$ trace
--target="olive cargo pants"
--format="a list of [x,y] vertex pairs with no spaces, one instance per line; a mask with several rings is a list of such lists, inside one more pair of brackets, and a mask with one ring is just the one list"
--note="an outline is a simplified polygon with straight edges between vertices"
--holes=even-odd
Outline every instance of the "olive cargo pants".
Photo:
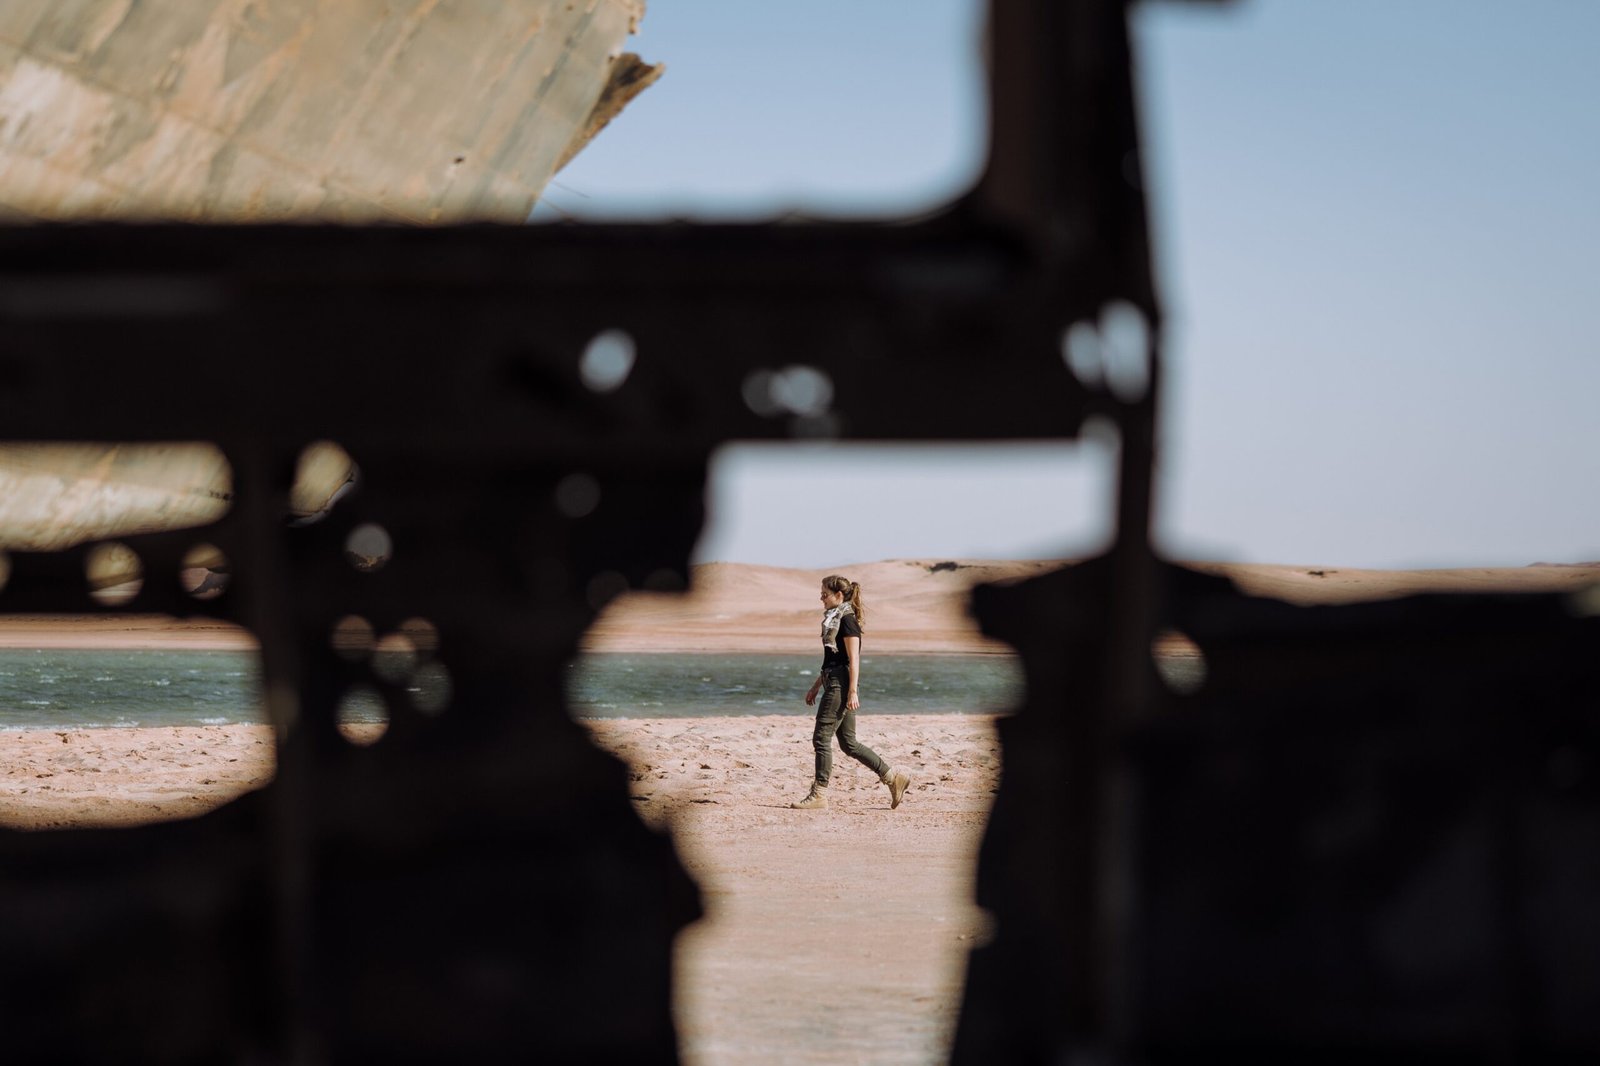
[[819,698],[813,737],[815,757],[815,782],[825,787],[830,781],[832,765],[831,741],[836,734],[839,746],[845,755],[857,760],[870,769],[881,779],[886,766],[884,760],[869,748],[855,739],[855,712],[846,708],[845,674],[830,671],[826,673],[824,686]]

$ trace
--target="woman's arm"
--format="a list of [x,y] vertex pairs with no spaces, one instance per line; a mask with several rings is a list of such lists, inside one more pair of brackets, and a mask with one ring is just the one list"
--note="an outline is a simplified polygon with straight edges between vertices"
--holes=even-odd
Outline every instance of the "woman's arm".
[[843,640],[849,663],[849,683],[846,704],[847,709],[854,710],[860,706],[858,687],[860,669],[860,638],[855,636],[845,636]]

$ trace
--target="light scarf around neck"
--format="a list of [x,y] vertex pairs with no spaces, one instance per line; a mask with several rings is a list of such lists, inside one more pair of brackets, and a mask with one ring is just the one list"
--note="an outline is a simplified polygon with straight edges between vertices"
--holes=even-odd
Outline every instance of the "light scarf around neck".
[[822,622],[821,637],[824,645],[829,651],[838,652],[837,637],[842,619],[847,615],[854,617],[854,609],[850,603],[844,602],[837,606],[829,609],[825,612]]

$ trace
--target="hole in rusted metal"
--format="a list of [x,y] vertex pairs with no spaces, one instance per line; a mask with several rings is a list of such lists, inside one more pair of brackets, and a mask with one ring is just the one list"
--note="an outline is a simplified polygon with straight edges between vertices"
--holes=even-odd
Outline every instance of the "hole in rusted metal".
[[376,641],[373,627],[366,619],[354,614],[343,618],[335,624],[330,636],[330,645],[333,651],[342,658],[352,661],[360,661],[366,659],[373,651]]
[[290,495],[289,507],[293,523],[299,525],[314,523],[324,518],[341,499],[357,486],[360,472],[350,455],[339,444],[329,441],[319,441],[307,446],[300,454]]
[[400,632],[390,632],[379,639],[375,647],[371,665],[375,676],[391,683],[398,684],[408,680],[418,664],[418,650],[409,637]]
[[220,520],[229,510],[233,491],[231,467],[221,450],[211,443],[171,442],[163,443],[0,443],[0,547],[29,552],[58,551],[87,542],[206,526]]
[[1151,650],[1158,675],[1169,690],[1178,695],[1192,695],[1204,687],[1208,670],[1206,658],[1200,648],[1186,634],[1170,629],[1159,632],[1152,642]]
[[382,568],[392,556],[393,550],[392,538],[382,526],[375,523],[365,523],[352,530],[345,543],[346,557],[355,568],[363,572],[372,572]]
[[430,662],[420,667],[414,674],[407,689],[413,704],[419,712],[431,716],[440,714],[449,706],[453,693],[453,683],[448,669],[442,663]]
[[350,742],[359,746],[367,746],[377,742],[387,731],[390,719],[388,706],[376,689],[367,685],[357,685],[348,690],[341,699],[337,708],[337,719],[341,734]]
[[614,391],[626,381],[634,366],[637,352],[636,345],[631,335],[621,329],[608,329],[599,333],[589,342],[582,355],[579,368],[580,377],[586,387],[592,391],[601,393]]
[[202,543],[191,547],[182,560],[179,576],[180,587],[195,599],[203,601],[214,600],[223,594],[231,581],[231,567],[227,557],[220,549],[208,543]]
[[143,585],[143,566],[136,552],[120,542],[109,542],[93,547],[87,555],[85,565],[90,594],[93,599],[105,606],[121,606],[127,604],[137,596]]
[[582,518],[593,512],[599,504],[601,497],[601,489],[598,481],[587,473],[573,473],[561,479],[555,487],[553,497],[558,510],[568,518]]
[[439,649],[439,636],[437,628],[427,619],[415,617],[401,623],[399,630],[410,642],[417,652],[424,657],[434,654]]

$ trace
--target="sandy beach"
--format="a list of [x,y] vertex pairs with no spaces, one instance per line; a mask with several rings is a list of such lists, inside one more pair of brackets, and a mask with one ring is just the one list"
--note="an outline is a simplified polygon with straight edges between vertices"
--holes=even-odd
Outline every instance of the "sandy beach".
[[[705,1065],[757,1061],[924,1063],[944,1058],[957,1014],[965,954],[986,935],[984,916],[971,904],[974,859],[1001,768],[993,718],[952,706],[947,714],[860,717],[859,737],[914,777],[906,801],[891,813],[886,790],[858,764],[837,757],[831,809],[805,813],[786,806],[804,793],[810,775],[810,720],[805,714],[706,718],[592,720],[584,723],[599,744],[629,765],[633,803],[645,823],[670,830],[703,895],[707,916],[679,937],[676,1013],[686,1062]],[[29,730],[0,733],[0,824],[27,829],[125,825],[201,814],[267,782],[275,771],[271,733],[266,727],[237,725],[126,729]],[[815,588],[824,571],[717,565],[697,569],[691,596],[629,595],[606,610],[586,646],[595,651],[778,651],[810,654],[816,643]],[[965,613],[965,592],[977,581],[1015,580],[1043,572],[1056,564],[902,560],[840,569],[866,588],[873,651],[988,654],[1006,649],[982,637]],[[1600,583],[1600,565],[1402,572],[1313,567],[1207,565],[1250,592],[1300,603],[1348,602],[1428,591],[1579,591]],[[103,615],[85,619],[0,617],[0,647],[252,647],[248,634],[213,623]]]
[[806,1062],[932,1063],[946,1060],[959,1006],[966,953],[985,933],[984,916],[972,903],[977,848],[1000,770],[992,717],[953,715],[862,717],[858,736],[914,780],[900,809],[890,811],[888,791],[863,766],[836,756],[827,811],[794,811],[786,804],[806,793],[812,763],[808,719],[790,716],[589,722],[598,743],[630,763],[634,801],[647,822],[671,826],[686,865],[700,884],[708,916],[679,938],[677,1015],[685,1058],[693,1063]]
[[[999,772],[999,757],[991,716],[947,715],[864,717],[858,735],[914,777],[901,808],[889,811],[887,789],[852,761],[837,759],[829,810],[791,811],[786,803],[803,795],[810,775],[809,719],[802,716],[587,721],[596,742],[629,763],[633,801],[644,822],[671,830],[684,862],[701,887],[706,916],[678,938],[676,1010],[684,1059],[691,1063],[931,1063],[945,1059],[957,1013],[966,951],[984,935],[983,916],[971,903],[976,849]],[[273,773],[273,746],[266,726],[217,726],[1,733],[0,822],[12,827],[116,826],[200,814],[267,782]]]

